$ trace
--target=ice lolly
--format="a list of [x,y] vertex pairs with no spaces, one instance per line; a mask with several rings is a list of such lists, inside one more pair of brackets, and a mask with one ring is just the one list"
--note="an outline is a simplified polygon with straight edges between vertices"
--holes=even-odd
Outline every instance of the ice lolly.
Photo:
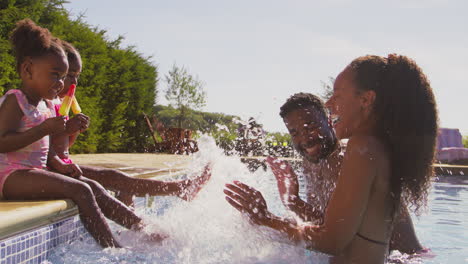
[[59,110],[59,114],[63,116],[68,116],[74,95],[76,86],[77,85],[73,84],[70,87],[70,88],[62,101],[62,104]]
[[76,96],[73,96],[72,101],[71,107],[72,111],[75,115],[81,113],[82,111],[77,101]]

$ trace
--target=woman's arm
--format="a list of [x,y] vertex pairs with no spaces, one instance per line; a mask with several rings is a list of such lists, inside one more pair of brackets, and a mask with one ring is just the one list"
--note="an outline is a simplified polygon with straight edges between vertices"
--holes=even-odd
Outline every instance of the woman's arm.
[[361,227],[362,220],[366,212],[372,188],[377,171],[377,156],[369,142],[369,138],[365,137],[356,136],[349,140],[347,150],[344,157],[340,173],[337,181],[336,188],[332,195],[329,203],[325,212],[324,223],[320,227],[312,226],[304,226],[301,231],[303,237],[306,242],[310,242],[310,246],[320,251],[335,255],[339,254],[347,247]]
[[364,139],[355,139],[350,141],[345,155],[335,191],[332,196],[326,211],[323,224],[319,226],[308,224],[299,225],[290,223],[273,216],[267,209],[261,193],[246,185],[238,182],[226,185],[226,198],[230,204],[240,211],[247,214],[255,223],[273,228],[286,234],[294,241],[305,241],[306,246],[332,255],[338,255],[347,247],[358,231],[367,208],[368,201],[376,172],[374,157],[367,147],[368,142]]

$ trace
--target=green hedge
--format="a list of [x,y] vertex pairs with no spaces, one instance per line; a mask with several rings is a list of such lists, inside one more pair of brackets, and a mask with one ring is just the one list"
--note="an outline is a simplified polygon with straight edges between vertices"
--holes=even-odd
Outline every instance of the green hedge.
[[110,40],[106,37],[106,31],[90,26],[80,17],[72,19],[69,13],[63,6],[66,1],[58,0],[2,0],[0,4],[0,95],[11,89],[18,88],[20,81],[15,70],[15,64],[8,38],[17,21],[28,17],[39,25],[48,28],[54,35],[71,43],[80,51],[83,61],[83,69],[77,90],[77,97],[84,114],[91,117],[91,125],[88,131],[79,136],[77,141],[72,149],[73,153],[116,152],[142,152],[150,141],[142,112],[151,113],[155,104],[155,100],[157,93],[158,71],[149,58],[141,55],[132,47],[122,47],[121,43],[122,39]]

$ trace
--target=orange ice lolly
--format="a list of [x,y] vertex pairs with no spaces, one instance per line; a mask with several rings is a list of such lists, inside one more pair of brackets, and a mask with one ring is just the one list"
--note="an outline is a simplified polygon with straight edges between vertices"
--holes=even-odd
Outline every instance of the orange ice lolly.
[[62,102],[62,104],[59,110],[59,114],[62,116],[68,116],[74,95],[76,86],[75,84],[72,84],[69,89]]
[[82,112],[81,108],[78,103],[75,95],[74,97],[73,95],[71,107],[72,111],[75,115],[80,113]]

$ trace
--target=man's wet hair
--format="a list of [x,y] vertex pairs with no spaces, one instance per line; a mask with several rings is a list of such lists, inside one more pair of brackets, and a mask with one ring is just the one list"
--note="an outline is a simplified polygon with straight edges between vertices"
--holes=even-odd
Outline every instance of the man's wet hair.
[[308,107],[313,107],[323,115],[327,115],[327,112],[323,102],[319,97],[309,93],[297,93],[288,98],[287,100],[280,109],[280,116],[283,118],[292,111],[300,109],[304,109]]

